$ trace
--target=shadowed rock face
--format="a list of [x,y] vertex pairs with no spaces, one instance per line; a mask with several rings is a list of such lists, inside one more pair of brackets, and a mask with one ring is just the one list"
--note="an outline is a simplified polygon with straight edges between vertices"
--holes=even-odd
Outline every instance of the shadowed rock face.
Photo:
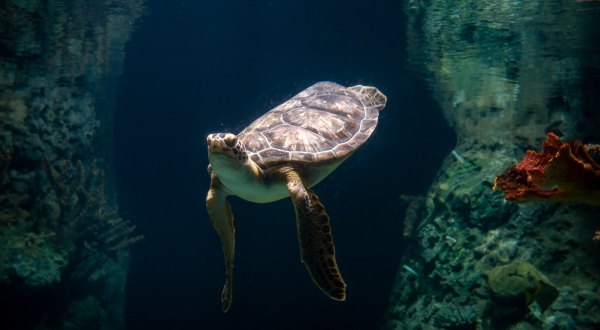
[[[113,87],[121,70],[123,49],[142,10],[142,0],[102,2],[94,1],[62,1],[9,0],[0,2],[0,179],[0,292],[0,328],[49,328],[72,325],[82,328],[121,328],[127,254],[124,248],[133,240],[140,239],[130,235],[133,227],[120,217],[115,200],[112,178],[104,164],[110,163],[111,151],[110,141],[105,140],[111,131]],[[78,287],[67,292],[66,286]]]
[[[600,297],[595,289],[597,282],[592,275],[598,273],[597,250],[592,241],[593,233],[600,225],[597,221],[598,208],[581,205],[550,205],[535,204],[519,205],[504,201],[502,194],[491,190],[494,178],[516,163],[528,149],[534,149],[542,143],[549,131],[567,140],[581,140],[585,143],[598,143],[600,119],[598,89],[600,74],[597,21],[600,17],[600,2],[546,1],[446,2],[413,0],[405,4],[409,17],[408,40],[412,67],[417,67],[427,78],[441,109],[457,135],[456,154],[447,157],[419,210],[411,209],[411,214],[421,214],[417,222],[411,215],[412,241],[407,242],[403,263],[418,273],[418,278],[400,266],[392,296],[385,329],[441,329],[551,328],[561,324],[574,329],[594,329],[600,325],[600,316],[592,311],[600,307]],[[517,319],[496,319],[486,275],[491,269],[515,261],[526,261],[544,273],[561,293],[544,311],[530,307]]]

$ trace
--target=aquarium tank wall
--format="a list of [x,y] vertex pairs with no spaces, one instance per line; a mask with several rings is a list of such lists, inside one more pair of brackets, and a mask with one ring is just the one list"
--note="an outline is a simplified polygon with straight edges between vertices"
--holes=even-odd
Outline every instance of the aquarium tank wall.
[[[443,1],[439,0],[303,1],[0,0],[0,329],[385,329],[507,329],[600,329],[600,28],[600,1],[558,0]],[[288,199],[258,205],[230,195],[236,234],[233,304],[225,314],[220,305],[225,272],[222,247],[204,204],[211,181],[206,136],[219,132],[237,134],[263,114],[320,81],[377,87],[388,99],[370,139],[314,188],[330,219],[337,264],[346,284],[346,301],[333,301],[319,290],[302,264],[293,202]]]

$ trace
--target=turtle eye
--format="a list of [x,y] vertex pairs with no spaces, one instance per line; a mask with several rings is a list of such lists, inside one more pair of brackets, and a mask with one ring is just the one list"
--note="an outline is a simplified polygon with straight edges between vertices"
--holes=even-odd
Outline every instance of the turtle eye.
[[233,135],[228,135],[224,138],[224,142],[225,142],[227,146],[232,148],[236,146],[237,142],[237,137]]

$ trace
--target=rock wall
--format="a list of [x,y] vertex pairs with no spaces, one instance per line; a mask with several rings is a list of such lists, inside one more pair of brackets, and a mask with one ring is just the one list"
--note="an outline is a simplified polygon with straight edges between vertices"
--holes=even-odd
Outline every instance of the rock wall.
[[7,329],[110,329],[122,327],[127,259],[127,245],[141,238],[132,234],[134,227],[119,216],[110,168],[113,100],[118,76],[121,71],[124,47],[143,11],[142,0],[65,0],[7,0],[0,2],[0,132],[0,292],[0,328]]
[[385,329],[596,329],[600,326],[599,243],[592,240],[593,233],[600,227],[600,210],[591,206],[551,204],[517,204],[505,201],[501,192],[491,190],[494,178],[521,159],[526,149],[539,150],[548,132],[552,132],[566,140],[578,139],[588,143],[600,143],[600,95],[598,91],[600,80],[600,33],[596,23],[600,17],[600,3],[596,1],[458,1],[408,0],[405,7],[409,18],[408,37],[411,67],[417,67],[426,76],[443,113],[457,133],[456,149],[446,159],[426,196],[403,197],[408,202],[405,233],[406,247],[391,297]]

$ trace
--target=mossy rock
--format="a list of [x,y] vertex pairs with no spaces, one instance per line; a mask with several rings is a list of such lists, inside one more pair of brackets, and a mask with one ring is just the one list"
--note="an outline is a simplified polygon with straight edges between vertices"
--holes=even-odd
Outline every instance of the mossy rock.
[[495,267],[488,272],[488,282],[490,290],[495,302],[501,305],[515,309],[520,310],[525,313],[527,312],[527,307],[534,301],[539,305],[542,311],[546,309],[555,301],[559,294],[559,292],[544,275],[539,272],[532,264],[524,261],[516,261],[509,264]]

